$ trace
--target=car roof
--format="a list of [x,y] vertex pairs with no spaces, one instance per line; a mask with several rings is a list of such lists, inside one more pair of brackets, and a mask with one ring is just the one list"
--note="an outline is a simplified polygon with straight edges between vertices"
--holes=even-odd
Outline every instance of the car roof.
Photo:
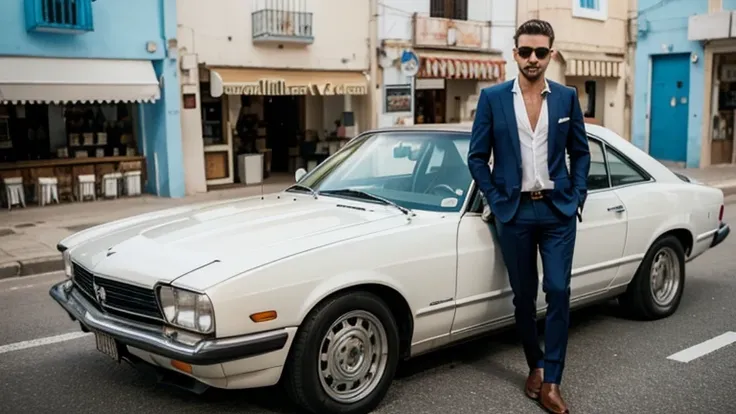
[[[591,136],[611,146],[652,175],[659,181],[665,181],[678,182],[679,180],[669,169],[633,144],[610,129],[602,126],[590,123],[585,123],[586,133]],[[471,133],[473,124],[472,120],[460,123],[433,124],[399,125],[395,126],[381,127],[366,131],[366,133],[377,132],[398,132],[421,131],[430,131],[460,133]]]

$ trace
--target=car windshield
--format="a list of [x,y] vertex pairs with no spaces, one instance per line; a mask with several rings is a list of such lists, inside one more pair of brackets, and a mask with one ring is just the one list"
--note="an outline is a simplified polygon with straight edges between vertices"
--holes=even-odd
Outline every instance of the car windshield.
[[466,133],[431,131],[391,131],[373,133],[356,138],[300,180],[298,184],[310,188],[323,196],[359,199],[369,202],[393,203],[406,209],[445,212],[457,212],[462,208],[472,181],[467,164],[467,155],[470,136]]

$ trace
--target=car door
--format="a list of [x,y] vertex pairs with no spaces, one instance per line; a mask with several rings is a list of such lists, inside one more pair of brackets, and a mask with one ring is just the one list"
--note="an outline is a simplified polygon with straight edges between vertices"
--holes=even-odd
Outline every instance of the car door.
[[625,247],[620,261],[621,265],[615,280],[611,283],[612,287],[628,282],[635,272],[648,250],[652,235],[656,233],[662,224],[662,216],[652,212],[665,210],[652,206],[665,206],[672,202],[671,195],[664,191],[654,191],[650,185],[654,183],[650,176],[641,168],[610,146],[606,146],[606,156],[610,171],[612,189],[622,201],[622,205],[626,208],[627,224],[627,233]]
[[[582,222],[578,222],[571,280],[571,293],[574,298],[583,297],[605,290],[616,276],[625,245],[627,230],[627,213],[622,201],[610,185],[609,167],[603,145],[598,139],[589,136],[589,146],[591,158],[591,164],[587,182],[588,194],[582,216]],[[545,297],[540,284],[538,307],[546,306]],[[538,258],[541,271],[541,258]]]
[[452,329],[452,339],[459,339],[473,335],[493,327],[494,324],[513,317],[514,310],[510,285],[499,245],[495,239],[495,231],[492,225],[482,220],[481,216],[482,206],[480,198],[476,193],[471,211],[464,213],[458,226],[457,249],[458,254],[456,296],[456,311]]
[[[478,333],[513,318],[514,310],[511,290],[506,269],[493,227],[481,219],[480,201],[476,199],[474,208],[463,216],[458,227],[458,265],[456,296],[456,313],[452,331],[455,339]],[[589,193],[583,213],[583,221],[578,223],[571,285],[572,297],[582,297],[606,289],[615,277],[624,248],[627,231],[627,213],[620,198],[611,187],[603,146],[599,140],[591,137],[589,141],[591,156],[591,166],[588,182]],[[546,307],[545,295],[542,290],[543,267],[538,254],[539,274],[538,308]]]

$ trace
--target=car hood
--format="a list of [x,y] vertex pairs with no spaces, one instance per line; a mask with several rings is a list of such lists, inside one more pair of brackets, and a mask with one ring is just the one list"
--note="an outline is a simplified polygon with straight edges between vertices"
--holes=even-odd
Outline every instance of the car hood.
[[284,193],[183,208],[176,208],[134,217],[88,229],[63,240],[62,244],[69,247],[74,262],[95,274],[152,288],[158,282],[169,283],[180,277],[206,269],[207,280],[198,280],[198,287],[205,288],[242,272],[306,251],[348,239],[407,224],[405,217],[399,210],[378,205],[352,202],[332,197],[313,197]]

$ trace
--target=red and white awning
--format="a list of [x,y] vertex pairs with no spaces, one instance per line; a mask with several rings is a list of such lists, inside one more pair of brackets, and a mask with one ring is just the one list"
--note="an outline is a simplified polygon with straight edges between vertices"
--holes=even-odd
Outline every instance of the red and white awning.
[[484,80],[493,81],[504,79],[505,60],[488,60],[448,57],[420,56],[420,69],[416,77],[423,78],[464,79]]

